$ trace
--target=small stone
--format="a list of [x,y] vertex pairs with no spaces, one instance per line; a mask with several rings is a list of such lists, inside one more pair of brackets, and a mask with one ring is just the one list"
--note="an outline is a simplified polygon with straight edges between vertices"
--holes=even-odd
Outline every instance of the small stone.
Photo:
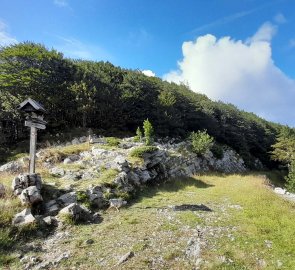
[[286,190],[282,188],[278,187],[276,187],[275,189],[274,187],[274,192],[278,194],[283,195],[286,193]]
[[118,264],[119,265],[125,262],[131,258],[134,257],[134,253],[135,252],[131,251],[129,252],[124,255],[119,259]]
[[94,240],[93,239],[89,239],[84,242],[88,245],[90,245],[94,243]]
[[58,224],[58,222],[56,218],[51,216],[47,216],[49,217],[46,217],[42,220],[49,226],[57,226]]
[[265,268],[267,265],[266,261],[263,259],[259,259],[258,262],[257,261],[259,267],[261,268]]
[[283,264],[280,260],[277,260],[277,267],[280,268],[284,265]]
[[66,164],[70,164],[74,162],[69,158],[65,158],[67,159],[64,159],[63,163]]
[[266,247],[270,249],[271,247],[272,249],[272,243],[273,245],[272,241],[268,240],[263,241],[265,242]]

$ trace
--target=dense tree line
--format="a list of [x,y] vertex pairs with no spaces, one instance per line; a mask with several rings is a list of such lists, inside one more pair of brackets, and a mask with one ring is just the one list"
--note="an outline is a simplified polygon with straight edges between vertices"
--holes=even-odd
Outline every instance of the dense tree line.
[[193,92],[185,85],[178,85],[166,82],[156,77],[147,77],[139,71],[123,69],[115,66],[108,62],[99,62],[67,59],[60,53],[54,50],[49,50],[42,45],[29,42],[0,48],[0,138],[2,146],[13,144],[27,135],[23,126],[23,119],[16,107],[25,99],[30,97],[41,102],[49,112],[46,118],[49,122],[47,132],[58,132],[70,127],[84,127],[109,131],[131,132],[135,133],[136,129],[147,117],[153,124],[157,136],[175,136],[186,137],[191,132],[205,129],[219,143],[229,145],[238,151],[250,166],[255,156],[267,165],[271,165],[269,151],[281,126],[264,120],[251,113],[239,110],[233,105],[212,101],[204,95]]

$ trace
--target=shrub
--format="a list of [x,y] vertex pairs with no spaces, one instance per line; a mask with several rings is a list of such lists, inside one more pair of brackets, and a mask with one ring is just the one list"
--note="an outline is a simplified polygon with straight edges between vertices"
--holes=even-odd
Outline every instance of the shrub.
[[131,157],[134,157],[143,158],[144,154],[148,153],[152,153],[158,150],[158,148],[154,146],[141,146],[143,147],[138,147],[132,150],[130,154]]
[[211,147],[212,147],[214,139],[209,134],[208,135],[206,130],[202,131],[192,132],[190,135],[193,151],[194,152],[199,155],[201,155],[205,154],[208,149],[209,151]]
[[295,161],[294,159],[291,163],[291,164],[289,168],[289,172],[287,177],[286,178],[286,187],[289,192],[295,192]]
[[120,139],[113,137],[110,137],[106,138],[106,141],[109,146],[117,147],[120,143]]
[[142,140],[143,135],[141,130],[139,126],[136,131],[136,136],[134,138],[134,142],[141,142]]
[[145,144],[148,146],[152,144],[153,140],[153,136],[154,130],[151,123],[147,118],[143,123],[144,134],[145,138]]

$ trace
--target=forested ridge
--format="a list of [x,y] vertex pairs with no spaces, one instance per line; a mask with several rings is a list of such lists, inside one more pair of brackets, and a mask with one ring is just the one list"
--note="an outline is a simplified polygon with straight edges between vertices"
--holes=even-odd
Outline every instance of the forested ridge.
[[46,49],[44,45],[27,42],[0,48],[0,149],[9,148],[28,136],[27,129],[24,125],[24,116],[15,108],[25,99],[30,97],[42,103],[49,113],[46,117],[48,124],[46,132],[52,134],[76,127],[90,128],[112,133],[117,133],[135,134],[136,129],[147,118],[151,121],[157,136],[182,137],[187,137],[190,132],[205,129],[219,144],[227,144],[239,152],[250,167],[254,161],[253,157],[258,158],[267,166],[271,166],[270,155],[271,147],[275,142],[276,137],[282,126],[265,120],[252,113],[241,111],[233,105],[212,101],[204,95],[193,92],[185,85],[179,85],[163,81],[159,78],[145,76],[141,71],[124,69],[115,66],[108,62],[101,62],[67,59],[59,51]]

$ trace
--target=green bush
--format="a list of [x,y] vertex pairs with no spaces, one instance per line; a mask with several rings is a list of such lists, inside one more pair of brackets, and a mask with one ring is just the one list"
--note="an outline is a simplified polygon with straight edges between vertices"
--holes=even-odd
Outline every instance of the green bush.
[[206,130],[202,131],[192,132],[190,135],[193,151],[194,152],[199,155],[201,155],[205,154],[207,150],[210,150],[212,146],[214,141],[213,136],[212,138],[209,134],[208,135]]
[[106,141],[109,146],[117,147],[120,143],[120,139],[113,137],[108,137],[107,136]]
[[214,143],[212,147],[211,148],[211,152],[213,153],[214,157],[218,159],[222,159],[223,157],[224,151],[223,153],[223,148],[220,144]]
[[289,172],[287,177],[286,178],[286,187],[289,192],[295,192],[295,161],[294,159],[291,163],[291,164],[289,168]]
[[141,146],[143,147],[138,147],[132,150],[130,154],[131,157],[134,157],[143,158],[144,154],[148,153],[152,153],[158,150],[158,148],[154,146]]
[[145,144],[148,146],[152,144],[153,142],[153,136],[154,130],[151,123],[147,118],[143,123],[144,134],[145,138]]

